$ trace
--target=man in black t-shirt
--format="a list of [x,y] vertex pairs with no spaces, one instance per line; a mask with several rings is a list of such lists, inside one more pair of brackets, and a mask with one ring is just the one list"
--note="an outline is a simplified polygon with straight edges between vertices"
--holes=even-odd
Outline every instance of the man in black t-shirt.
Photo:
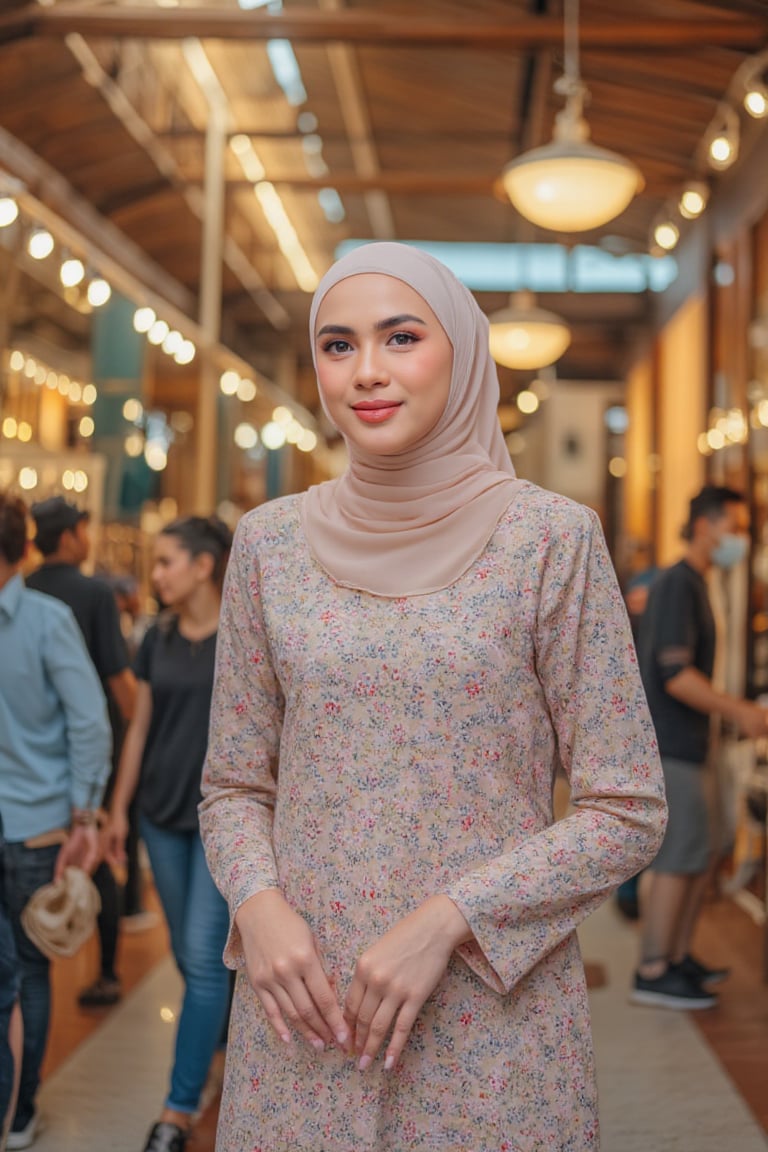
[[[30,509],[36,525],[35,545],[44,557],[44,563],[26,579],[26,586],[61,600],[72,609],[105,692],[113,734],[113,771],[106,789],[104,804],[108,802],[124,730],[133,715],[136,693],[136,681],[130,665],[114,593],[106,582],[80,573],[79,566],[87,559],[90,549],[89,514],[58,495],[34,505]],[[101,897],[102,909],[98,922],[101,951],[101,972],[97,981],[80,993],[79,1004],[88,1007],[108,1006],[120,998],[120,985],[114,968],[118,937],[120,908],[117,884],[107,863],[102,861],[93,876]]]
[[690,954],[690,944],[711,870],[713,852],[704,779],[708,751],[710,716],[715,713],[735,724],[744,735],[754,738],[768,736],[768,710],[716,690],[712,683],[715,652],[715,626],[704,575],[712,565],[730,569],[747,555],[746,508],[741,494],[729,488],[708,486],[691,500],[689,519],[683,534],[688,543],[682,560],[659,575],[652,586],[639,634],[638,652],[640,669],[657,735],[665,779],[669,816],[665,839],[650,869],[643,911],[641,958],[630,997],[635,1002],[674,1008],[707,1008],[718,1002],[707,986],[724,978],[728,971],[708,968]]

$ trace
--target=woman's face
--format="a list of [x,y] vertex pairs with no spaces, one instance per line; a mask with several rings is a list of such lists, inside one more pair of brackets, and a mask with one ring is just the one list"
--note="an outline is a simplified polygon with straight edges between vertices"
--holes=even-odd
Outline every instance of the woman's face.
[[404,452],[423,439],[435,426],[447,405],[453,362],[453,349],[444,329],[423,298],[405,283],[389,275],[368,273],[348,277],[332,287],[323,299],[316,318],[315,347],[319,388],[332,421],[349,442],[370,453],[389,456]]
[[177,608],[184,604],[206,578],[205,567],[210,568],[211,557],[203,555],[194,558],[181,544],[176,536],[160,534],[154,542],[154,557],[151,577],[153,585],[162,604],[170,608]]

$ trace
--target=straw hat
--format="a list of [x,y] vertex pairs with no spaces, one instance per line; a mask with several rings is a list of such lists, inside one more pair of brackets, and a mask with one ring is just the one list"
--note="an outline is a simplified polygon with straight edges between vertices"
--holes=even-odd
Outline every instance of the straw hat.
[[88,875],[81,868],[67,867],[61,880],[46,885],[37,890],[30,899],[21,914],[22,925],[27,935],[40,951],[50,958],[73,955],[94,931],[101,903],[98,891]]

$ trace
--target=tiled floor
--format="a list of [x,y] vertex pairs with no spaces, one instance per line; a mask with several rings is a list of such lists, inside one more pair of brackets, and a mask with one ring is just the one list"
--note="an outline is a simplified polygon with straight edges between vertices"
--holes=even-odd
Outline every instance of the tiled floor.
[[[723,987],[721,1005],[711,1012],[688,1015],[630,1006],[625,996],[635,958],[636,930],[607,905],[580,932],[584,957],[591,975],[593,1020],[599,1075],[604,1152],[765,1152],[768,1148],[768,988],[760,980],[760,932],[738,908],[724,901],[708,906],[697,942],[704,957],[733,966],[732,980]],[[127,994],[122,1004],[106,1013],[84,1013],[75,1006],[75,991],[92,977],[96,951],[92,945],[56,968],[54,1022],[41,1103],[49,1125],[34,1147],[39,1152],[141,1152],[146,1133],[163,1099],[173,1040],[173,1014],[178,1002],[179,982],[166,952],[165,931],[161,924],[145,934],[122,937],[121,967]],[[203,1115],[188,1152],[213,1152],[216,1103]]]

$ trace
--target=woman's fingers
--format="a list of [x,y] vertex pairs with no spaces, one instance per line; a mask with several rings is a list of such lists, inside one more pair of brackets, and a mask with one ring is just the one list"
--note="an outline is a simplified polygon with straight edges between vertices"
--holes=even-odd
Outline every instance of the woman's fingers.
[[396,1014],[401,1007],[401,1001],[392,997],[380,998],[373,994],[367,994],[364,998],[357,1016],[355,1036],[355,1050],[360,1055],[359,1066],[362,1072],[370,1065],[377,1055],[389,1032]]
[[293,1028],[317,1051],[322,1051],[332,1039],[332,1034],[311,999],[304,984],[299,982],[289,987],[276,986],[271,991],[280,1013],[284,1020]]
[[289,905],[277,889],[267,889],[248,898],[236,912],[235,921],[245,950],[249,982],[262,1002],[278,1035],[284,1037],[287,1026],[294,1027],[317,1051],[331,1042],[346,1047],[349,1033],[334,991],[326,976],[316,942],[306,922]]
[[325,1026],[330,1033],[329,1041],[333,1041],[341,1047],[346,1049],[349,1044],[349,1030],[334,990],[318,958],[317,963],[311,970],[305,980],[307,990]]
[[318,1052],[334,1042],[345,1049],[349,1039],[349,1032],[336,997],[327,979],[318,956],[314,953],[310,960],[294,967],[284,962],[276,965],[268,978],[251,978],[252,987],[259,997],[276,1032],[283,1040],[292,1027]]
[[278,1005],[276,999],[265,988],[257,993],[268,1020],[271,1026],[281,1040],[285,1043],[289,1043],[291,1039],[291,1035],[290,1030]]
[[412,1003],[405,1003],[398,1014],[396,1022],[385,1054],[384,1068],[388,1071],[395,1066],[401,1055],[418,1015],[418,1008]]
[[313,998],[306,983],[300,979],[284,984],[274,984],[269,987],[254,985],[254,989],[259,997],[271,1024],[283,1041],[290,1040],[290,1028],[295,1029],[317,1051],[323,1050],[327,1045],[335,1043],[342,1047],[347,1047],[349,1032],[331,990],[315,993],[320,1002]]
[[391,1068],[399,1057],[419,1012],[443,976],[454,948],[460,943],[473,937],[467,921],[450,898],[440,895],[430,898],[392,927],[359,957],[345,1005],[345,1017],[355,1040],[355,1049],[360,1057],[360,1069],[364,1070],[379,1052],[389,1031],[393,1029],[385,1061],[385,1068]]

